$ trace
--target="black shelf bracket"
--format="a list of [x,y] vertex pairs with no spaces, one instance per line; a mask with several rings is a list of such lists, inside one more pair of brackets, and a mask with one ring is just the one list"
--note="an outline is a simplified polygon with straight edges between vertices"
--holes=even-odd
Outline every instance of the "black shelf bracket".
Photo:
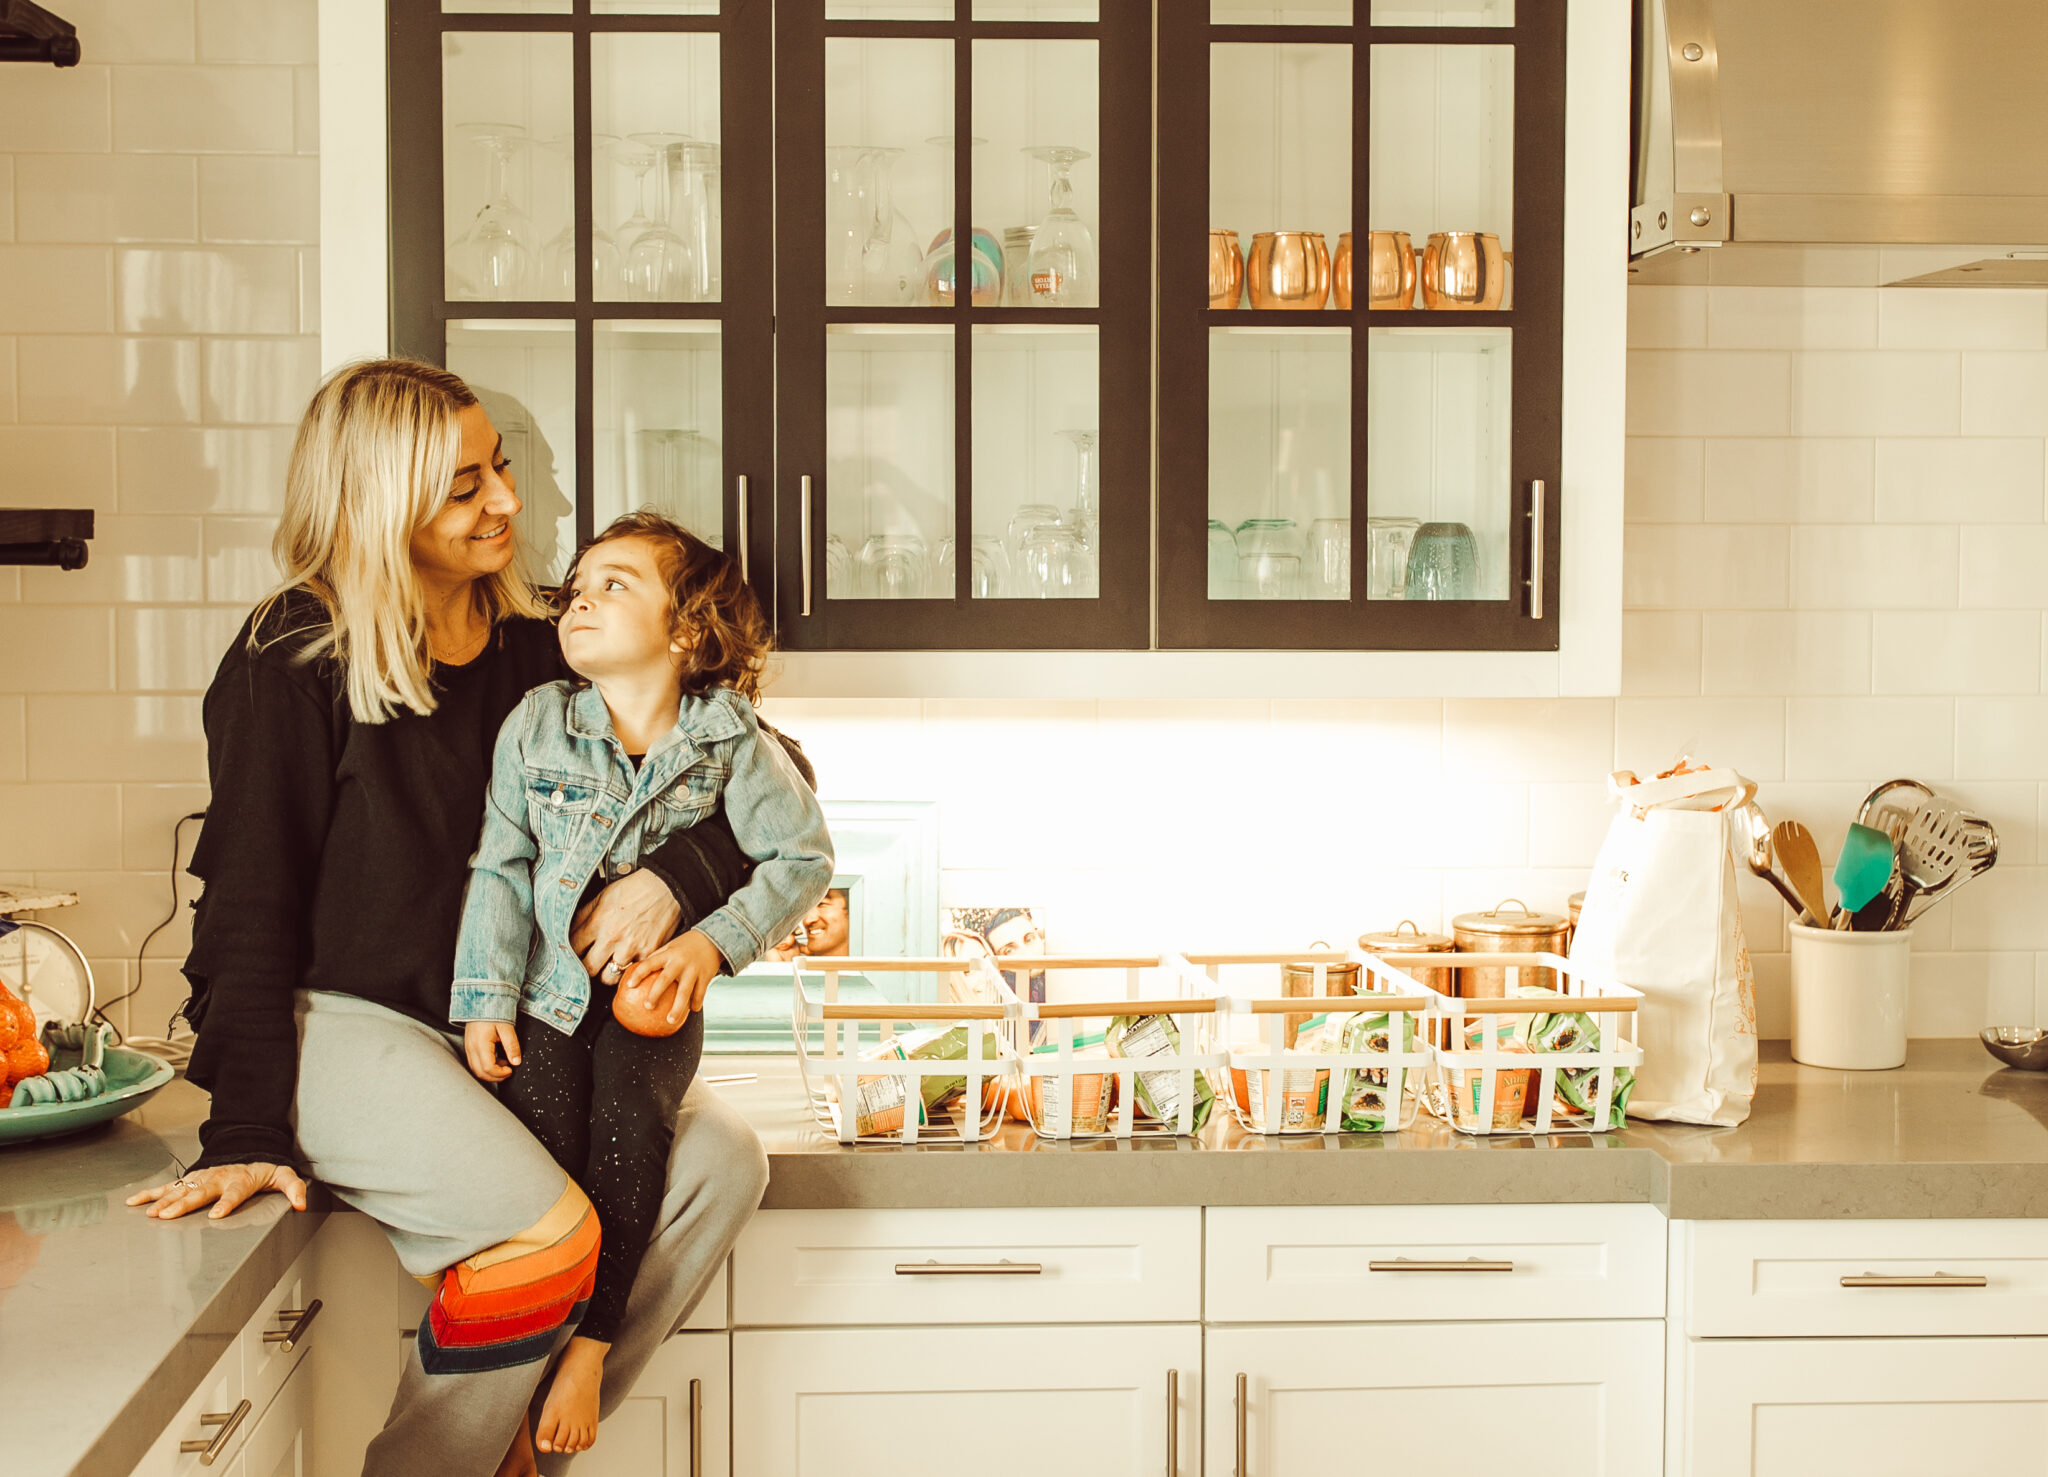
[[78,65],[83,55],[75,27],[29,0],[0,0],[0,62],[48,63],[61,68]]
[[0,566],[52,566],[69,571],[85,567],[89,554],[87,542],[94,535],[94,514],[93,510],[29,509],[0,509]]

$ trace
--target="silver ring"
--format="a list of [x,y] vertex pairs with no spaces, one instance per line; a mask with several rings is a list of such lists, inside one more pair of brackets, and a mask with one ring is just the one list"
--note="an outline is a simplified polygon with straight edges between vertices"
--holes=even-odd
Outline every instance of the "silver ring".
[[600,972],[600,977],[603,982],[609,984],[617,984],[621,977],[622,973],[620,966],[615,961],[606,964]]

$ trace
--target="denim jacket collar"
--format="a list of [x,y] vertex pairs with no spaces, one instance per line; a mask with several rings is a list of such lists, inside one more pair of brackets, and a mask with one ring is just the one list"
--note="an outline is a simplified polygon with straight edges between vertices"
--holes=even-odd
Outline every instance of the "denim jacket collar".
[[[743,734],[745,725],[729,704],[737,699],[725,689],[716,689],[708,695],[685,694],[681,702],[676,725],[650,747],[650,755],[669,745],[677,734],[695,740],[699,747]],[[572,735],[598,742],[615,738],[613,724],[601,694],[594,684],[583,685],[570,699],[567,726]]]

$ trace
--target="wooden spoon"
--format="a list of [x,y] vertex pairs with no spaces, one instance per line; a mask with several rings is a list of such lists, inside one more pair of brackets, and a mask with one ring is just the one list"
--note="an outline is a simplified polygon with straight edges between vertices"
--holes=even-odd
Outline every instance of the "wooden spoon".
[[1808,828],[1794,820],[1777,823],[1773,831],[1773,850],[1778,864],[1799,896],[1812,926],[1824,928],[1829,927],[1823,868],[1815,840]]

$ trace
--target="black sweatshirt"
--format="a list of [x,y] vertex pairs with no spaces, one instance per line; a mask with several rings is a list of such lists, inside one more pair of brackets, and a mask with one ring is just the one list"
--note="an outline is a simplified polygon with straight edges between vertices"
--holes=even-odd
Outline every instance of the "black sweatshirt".
[[[566,675],[552,625],[524,617],[501,622],[481,655],[461,667],[435,667],[436,712],[428,718],[405,713],[377,725],[352,720],[339,666],[330,659],[298,660],[312,632],[325,625],[325,610],[311,596],[296,596],[273,609],[260,653],[248,651],[248,624],[230,647],[203,702],[212,797],[190,869],[205,881],[185,971],[194,993],[186,1013],[198,1032],[188,1077],[214,1095],[196,1167],[243,1162],[297,1163],[290,1118],[298,1065],[292,991],[301,988],[357,994],[446,1031],[459,912],[500,725],[528,689]],[[720,811],[643,858],[695,918],[714,909],[742,885],[751,866]]]

